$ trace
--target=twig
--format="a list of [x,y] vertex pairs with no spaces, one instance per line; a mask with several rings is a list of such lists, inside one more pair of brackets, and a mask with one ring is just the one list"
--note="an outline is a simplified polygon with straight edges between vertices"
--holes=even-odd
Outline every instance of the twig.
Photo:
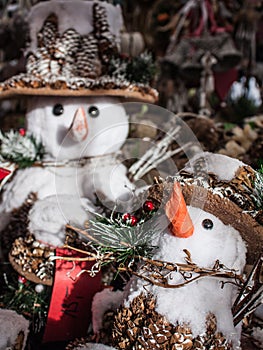
[[254,265],[244,284],[239,293],[234,303],[232,308],[232,312],[234,316],[234,324],[236,325],[240,323],[243,319],[254,311],[260,304],[263,298],[263,282],[260,282],[261,271],[263,263],[263,256],[260,256]]
[[83,235],[89,239],[90,240],[98,244],[100,244],[100,242],[86,231],[81,229],[68,224],[66,226],[66,230],[67,228],[72,230]]

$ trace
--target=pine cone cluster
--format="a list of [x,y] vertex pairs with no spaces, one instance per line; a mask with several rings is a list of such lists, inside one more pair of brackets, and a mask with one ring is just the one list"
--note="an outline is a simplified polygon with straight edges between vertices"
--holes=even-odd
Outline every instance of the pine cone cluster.
[[101,66],[107,64],[113,55],[117,52],[117,48],[115,36],[111,34],[107,18],[106,9],[95,2],[93,9],[93,17],[94,31],[86,36],[81,36],[74,28],[68,28],[61,36],[58,30],[58,19],[55,14],[51,14],[45,21],[37,37],[38,48],[35,53],[30,53],[27,62],[27,72],[35,76],[39,76],[47,78],[54,76],[63,76],[67,78],[80,77],[94,79],[98,77],[102,74],[102,70]]
[[173,325],[163,316],[156,312],[155,308],[156,302],[152,294],[141,294],[131,302],[130,307],[122,307],[116,312],[112,336],[113,340],[112,345],[119,349],[131,350],[148,349],[177,350],[204,350],[208,349],[219,350],[228,350],[233,349],[231,345],[222,334],[217,332],[216,320],[213,315],[209,315],[207,319],[207,332],[203,335],[194,338],[191,329],[186,325]]
[[113,332],[113,345],[120,349],[130,350],[131,349],[137,350],[142,349],[156,349],[171,350],[180,349],[185,350],[192,349],[193,344],[192,340],[193,336],[189,327],[174,326],[166,320],[166,318],[162,316],[155,311],[155,300],[153,296],[149,294],[147,295],[141,294],[133,300],[129,308],[125,307],[121,307],[115,316],[115,320]]

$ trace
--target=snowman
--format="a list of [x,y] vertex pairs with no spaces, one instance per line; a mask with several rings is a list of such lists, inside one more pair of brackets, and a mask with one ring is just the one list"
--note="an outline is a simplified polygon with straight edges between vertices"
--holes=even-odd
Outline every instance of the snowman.
[[[169,224],[167,228],[159,232],[152,243],[158,248],[152,259],[154,263],[146,265],[144,261],[123,291],[112,292],[107,289],[95,295],[93,303],[93,328],[98,337],[106,332],[103,328],[103,317],[105,310],[119,307],[115,314],[109,343],[117,349],[129,348],[138,349],[205,349],[209,348],[232,349],[240,349],[241,326],[239,316],[245,315],[244,306],[236,303],[239,289],[243,282],[243,271],[246,264],[252,264],[262,253],[263,234],[262,217],[262,199],[260,195],[263,183],[262,176],[238,160],[216,154],[205,153],[193,158],[179,174],[151,187],[148,198],[156,206],[163,207]],[[79,344],[75,348],[88,349],[92,348],[91,343]],[[103,344],[98,348],[103,350]],[[256,304],[260,304],[259,298]]]
[[31,192],[36,193],[38,198],[29,215],[29,230],[40,240],[58,246],[64,242],[64,225],[70,221],[82,226],[89,216],[89,212],[100,211],[95,205],[98,201],[106,205],[127,204],[134,188],[126,176],[126,168],[118,160],[117,155],[127,136],[129,127],[127,115],[124,108],[120,103],[126,98],[142,101],[152,102],[156,101],[156,92],[148,86],[128,81],[124,76],[110,75],[108,71],[111,59],[119,54],[120,31],[123,25],[120,7],[97,1],[73,1],[51,0],[33,6],[28,16],[30,43],[26,51],[27,59],[27,72],[14,77],[1,84],[0,97],[5,98],[16,96],[27,96],[28,102],[26,117],[28,135],[33,135],[36,141],[44,146],[45,156],[41,162],[27,169],[19,169],[4,189],[0,206],[0,227],[2,231],[10,219],[12,210],[21,206]]

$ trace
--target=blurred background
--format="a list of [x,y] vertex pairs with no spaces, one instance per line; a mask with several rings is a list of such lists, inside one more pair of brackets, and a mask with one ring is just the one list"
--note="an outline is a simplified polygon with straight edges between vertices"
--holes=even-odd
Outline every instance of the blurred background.
[[[209,151],[223,153],[240,159],[257,168],[260,166],[263,147],[262,88],[263,74],[263,1],[251,0],[132,0],[113,0],[109,2],[122,7],[124,23],[121,41],[121,51],[123,55],[137,56],[145,51],[152,53],[156,63],[156,73],[152,84],[159,92],[158,105],[173,113],[187,113],[183,116],[204,148]],[[23,54],[28,38],[26,17],[30,7],[40,1],[32,0],[0,0],[0,82],[25,70],[25,59]],[[1,130],[24,127],[25,100],[0,101],[0,122]],[[138,116],[158,130],[158,118],[150,108],[146,108],[143,113],[139,111],[127,111],[132,115]],[[149,129],[137,130],[134,126],[131,130],[132,136],[136,136],[138,131],[140,137],[146,136],[156,140],[161,134]],[[135,67],[141,75],[140,67]],[[179,168],[182,164],[177,160]]]

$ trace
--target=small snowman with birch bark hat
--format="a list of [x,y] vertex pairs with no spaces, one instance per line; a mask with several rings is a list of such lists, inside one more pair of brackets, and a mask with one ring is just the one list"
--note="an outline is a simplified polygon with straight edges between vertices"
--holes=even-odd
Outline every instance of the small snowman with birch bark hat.
[[[107,343],[119,349],[240,349],[241,321],[258,307],[262,301],[263,284],[260,280],[260,270],[262,266],[263,234],[263,204],[262,197],[263,179],[262,175],[238,160],[218,154],[204,153],[192,159],[186,167],[177,175],[153,185],[148,192],[148,199],[155,209],[163,210],[165,215],[156,216],[158,220],[168,219],[166,229],[161,229],[156,225],[157,230],[149,244],[157,247],[156,252],[150,257],[140,256],[134,265],[130,263],[126,266],[121,268],[134,275],[123,292],[112,292],[107,289],[95,295],[93,303],[93,325],[95,333],[99,336],[105,335],[104,322],[109,322],[107,315],[114,313],[110,335]],[[245,266],[255,264],[247,280],[243,273]],[[116,312],[111,310],[121,305]],[[105,313],[108,304],[110,311]],[[138,250],[140,242],[136,242]],[[86,344],[88,349],[92,345]]]
[[[137,101],[156,102],[157,94],[146,81],[141,82],[139,77],[132,76],[129,66],[132,62],[119,55],[120,31],[123,25],[120,7],[98,1],[72,1],[52,0],[34,5],[28,17],[30,42],[26,50],[27,60],[26,73],[15,76],[0,84],[0,98],[27,96],[28,105],[26,114],[27,130],[26,135],[18,135],[13,132],[5,135],[1,134],[1,150],[3,171],[10,166],[9,161],[24,160],[31,162],[33,166],[26,169],[19,169],[9,183],[5,185],[0,206],[1,230],[9,221],[12,210],[20,207],[31,192],[35,192],[38,198],[29,215],[29,228],[40,240],[60,246],[64,239],[64,226],[69,220],[82,225],[87,218],[87,213],[83,207],[96,212],[94,205],[98,196],[101,201],[115,202],[128,199],[133,186],[126,176],[126,168],[117,160],[117,154],[128,135],[128,118],[124,108],[120,103],[124,98]],[[140,58],[146,68],[151,59],[146,54]],[[43,157],[41,145],[45,152]]]

